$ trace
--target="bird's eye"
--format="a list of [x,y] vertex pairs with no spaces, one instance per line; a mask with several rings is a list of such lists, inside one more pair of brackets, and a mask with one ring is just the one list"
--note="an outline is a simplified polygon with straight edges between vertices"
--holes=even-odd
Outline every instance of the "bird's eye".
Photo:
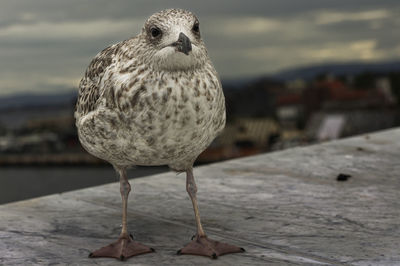
[[160,36],[162,32],[161,31],[158,27],[152,27],[150,30],[152,37],[153,37],[155,38]]
[[193,26],[192,30],[194,31],[192,32],[199,33],[200,29],[199,28],[199,24],[197,21]]

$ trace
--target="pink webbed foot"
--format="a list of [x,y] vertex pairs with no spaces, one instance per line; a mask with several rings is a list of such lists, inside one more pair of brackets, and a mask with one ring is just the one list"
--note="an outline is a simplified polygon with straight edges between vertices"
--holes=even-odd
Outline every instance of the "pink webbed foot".
[[233,253],[246,252],[243,248],[235,246],[230,244],[224,243],[210,239],[206,236],[194,236],[192,241],[183,248],[177,252],[178,255],[187,254],[194,255],[207,256],[216,259],[220,256],[226,254]]
[[106,257],[115,258],[121,260],[121,261],[130,257],[138,255],[153,252],[155,250],[133,240],[132,236],[122,236],[116,241],[89,254],[90,258],[102,257]]

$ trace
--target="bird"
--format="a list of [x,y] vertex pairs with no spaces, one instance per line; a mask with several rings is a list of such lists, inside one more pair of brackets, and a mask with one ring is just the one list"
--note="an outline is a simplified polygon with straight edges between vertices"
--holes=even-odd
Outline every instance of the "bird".
[[134,240],[127,227],[127,208],[128,198],[131,188],[127,175],[127,169],[136,166],[145,166],[166,165],[175,172],[186,172],[186,190],[192,202],[197,228],[197,232],[190,242],[176,253],[180,255],[187,254],[207,256],[213,258],[229,253],[244,252],[243,248],[213,240],[206,235],[201,223],[197,199],[197,189],[193,173],[193,165],[198,155],[206,149],[225,126],[226,116],[224,95],[219,77],[210,59],[200,33],[199,20],[192,12],[182,9],[166,9],[152,15],[146,20],[142,29],[138,35],[107,47],[93,58],[79,84],[79,91],[74,115],[79,139],[83,147],[91,154],[112,164],[120,179],[120,190],[122,201],[122,229],[118,240],[91,253],[88,257],[109,257],[123,260],[136,255],[153,252],[155,250]]

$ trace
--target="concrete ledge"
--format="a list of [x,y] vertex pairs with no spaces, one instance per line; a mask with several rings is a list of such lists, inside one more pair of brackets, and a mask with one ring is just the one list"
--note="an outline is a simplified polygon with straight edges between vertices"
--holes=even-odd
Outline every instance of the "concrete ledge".
[[[316,265],[320,264],[331,265],[391,265],[400,264],[400,193],[400,128],[373,134],[328,143],[245,158],[196,168],[194,173],[199,187],[198,195],[203,224],[209,236],[244,247],[247,253],[223,256],[214,261],[204,257],[175,255],[176,251],[189,241],[196,229],[190,200],[185,191],[185,176],[170,173],[132,180],[133,189],[129,204],[129,227],[137,240],[155,248],[157,252],[132,258],[125,262],[119,262],[113,259],[87,259],[88,252],[116,239],[119,233],[121,213],[119,187],[117,183],[13,203],[0,206],[0,264],[8,265],[59,264],[82,265],[117,265],[122,264],[159,265]],[[338,182],[335,177],[341,173],[352,175],[347,181]]]

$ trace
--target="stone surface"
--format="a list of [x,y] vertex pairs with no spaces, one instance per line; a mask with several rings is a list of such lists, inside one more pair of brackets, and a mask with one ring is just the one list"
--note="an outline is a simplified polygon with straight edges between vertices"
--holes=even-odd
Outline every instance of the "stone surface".
[[[2,205],[0,207],[0,265],[31,265],[38,264],[65,265],[116,265],[121,264],[160,265],[357,265],[400,265],[400,177],[400,128],[369,135],[239,159],[196,168],[194,172],[198,187],[198,199],[204,227],[210,237],[244,247],[248,252],[223,256],[216,260],[195,256],[177,256],[175,252],[188,242],[196,230],[191,203],[185,189],[185,174],[169,173],[131,180],[133,190],[129,199],[128,225],[136,240],[157,249],[155,253],[134,257],[125,262],[105,258],[93,259],[86,258],[89,252],[116,239],[120,230],[121,202],[117,183]],[[340,173],[352,175],[347,181],[336,181]]]

